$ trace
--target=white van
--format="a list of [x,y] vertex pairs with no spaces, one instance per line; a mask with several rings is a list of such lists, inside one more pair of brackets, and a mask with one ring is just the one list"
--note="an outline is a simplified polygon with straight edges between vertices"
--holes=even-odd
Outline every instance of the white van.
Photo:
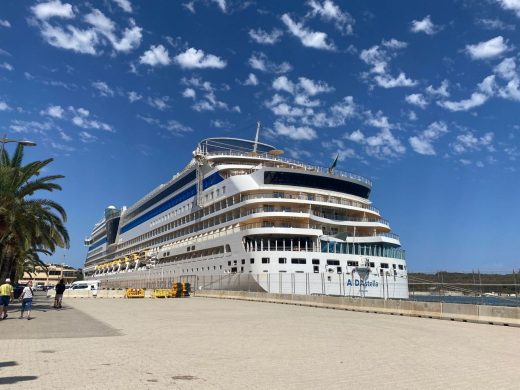
[[93,295],[97,295],[97,293],[99,286],[99,281],[97,280],[86,280],[82,281],[78,281],[74,282],[70,285],[69,291],[79,291],[86,290],[90,291]]

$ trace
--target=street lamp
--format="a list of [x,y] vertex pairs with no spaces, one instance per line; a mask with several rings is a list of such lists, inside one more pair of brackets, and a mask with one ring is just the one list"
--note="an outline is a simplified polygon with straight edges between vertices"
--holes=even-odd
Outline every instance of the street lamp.
[[1,149],[3,154],[3,152],[5,148],[5,144],[7,143],[16,143],[20,144],[24,146],[36,146],[36,143],[28,140],[20,140],[10,139],[6,138],[6,136],[5,134],[3,138],[0,138],[0,143],[2,144],[2,148]]

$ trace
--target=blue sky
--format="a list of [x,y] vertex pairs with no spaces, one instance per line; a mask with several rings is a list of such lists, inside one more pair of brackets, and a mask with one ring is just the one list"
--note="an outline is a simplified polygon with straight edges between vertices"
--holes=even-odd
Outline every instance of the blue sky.
[[48,173],[64,173],[63,191],[52,196],[68,209],[71,249],[58,252],[52,260],[82,266],[86,252],[82,242],[107,205],[129,205],[183,168],[198,140],[212,136],[254,137],[256,120],[262,121],[261,140],[283,149],[287,157],[328,166],[339,152],[338,169],[356,172],[375,180],[371,198],[401,239],[411,271],[458,270],[509,271],[520,268],[518,251],[520,126],[517,113],[520,107],[520,0],[444,1],[244,1],[217,0],[167,1],[106,0],[85,2],[5,0],[0,7],[0,127],[9,137],[34,140],[39,146],[27,150],[27,159],[56,158]]

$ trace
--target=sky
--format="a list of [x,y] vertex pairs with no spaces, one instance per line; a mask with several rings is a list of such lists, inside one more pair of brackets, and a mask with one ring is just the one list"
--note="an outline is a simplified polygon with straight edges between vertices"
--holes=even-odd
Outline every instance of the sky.
[[333,0],[281,1],[196,0],[176,1],[105,0],[70,2],[63,0],[41,1],[2,0],[0,7],[0,132],[11,138],[33,140],[38,146],[26,149],[26,161],[51,157],[55,160],[43,174],[63,174],[62,191],[46,195],[66,207],[71,241],[70,250],[60,250],[49,260],[82,267],[86,253],[83,241],[108,205],[129,206],[186,165],[197,142],[208,137],[223,136],[253,139],[257,120],[262,124],[260,140],[284,150],[286,157],[328,167],[339,153],[337,169],[357,173],[374,180],[371,199],[401,238],[410,271],[460,271],[507,272],[520,268],[519,239],[520,78],[520,0],[450,1],[345,1]]

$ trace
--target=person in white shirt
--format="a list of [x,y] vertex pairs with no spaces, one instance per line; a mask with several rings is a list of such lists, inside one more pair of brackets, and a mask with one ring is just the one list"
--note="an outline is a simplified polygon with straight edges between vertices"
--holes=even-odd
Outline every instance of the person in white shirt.
[[32,281],[29,281],[26,286],[23,290],[20,296],[20,298],[22,301],[20,319],[22,319],[24,314],[24,311],[27,311],[27,319],[30,320],[31,318],[31,312],[33,296],[32,283]]

